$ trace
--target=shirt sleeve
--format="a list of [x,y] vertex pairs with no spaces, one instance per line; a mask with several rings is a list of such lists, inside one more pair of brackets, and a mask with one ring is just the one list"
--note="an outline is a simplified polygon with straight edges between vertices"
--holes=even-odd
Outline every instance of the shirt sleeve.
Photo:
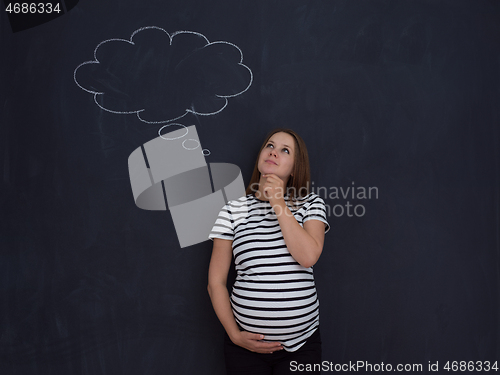
[[213,241],[214,238],[217,238],[229,240],[234,240],[234,222],[232,217],[231,210],[229,205],[225,205],[221,210],[208,238]]
[[330,230],[330,226],[327,220],[326,209],[323,199],[316,195],[312,195],[310,203],[308,206],[302,222],[304,223],[308,220],[313,220],[311,219],[322,221],[325,225],[325,234]]

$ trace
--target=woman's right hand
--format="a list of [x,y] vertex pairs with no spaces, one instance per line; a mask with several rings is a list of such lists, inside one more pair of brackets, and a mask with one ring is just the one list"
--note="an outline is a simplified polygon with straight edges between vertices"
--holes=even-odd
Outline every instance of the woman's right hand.
[[283,346],[278,342],[265,342],[261,341],[264,337],[264,335],[251,333],[246,331],[241,331],[233,337],[231,337],[231,341],[235,344],[248,350],[253,352],[262,353],[272,353],[279,350],[283,350]]

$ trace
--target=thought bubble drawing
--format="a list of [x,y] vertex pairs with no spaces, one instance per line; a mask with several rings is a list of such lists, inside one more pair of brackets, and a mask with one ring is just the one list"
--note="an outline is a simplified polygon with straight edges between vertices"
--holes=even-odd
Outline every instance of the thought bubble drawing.
[[161,28],[152,26],[138,29],[128,39],[108,39],[98,44],[94,51],[94,60],[85,62],[76,67],[73,76],[75,82],[81,89],[93,94],[95,103],[103,110],[117,114],[136,114],[140,121],[151,124],[164,124],[158,131],[158,137],[140,146],[130,154],[128,161],[130,182],[135,203],[139,208],[147,210],[170,210],[177,235],[181,248],[208,240],[208,236],[222,206],[229,201],[243,196],[245,192],[242,176],[238,166],[226,163],[206,163],[205,156],[210,155],[210,151],[202,148],[194,125],[188,127],[175,121],[189,113],[206,116],[219,113],[227,106],[228,98],[237,96],[248,90],[254,79],[251,70],[242,63],[243,59],[242,51],[234,44],[221,41],[212,43],[202,34],[190,31],[177,31],[171,35]]
[[219,113],[227,106],[228,98],[237,96],[248,90],[253,80],[252,71],[243,64],[243,52],[234,44],[223,41],[211,42],[201,33],[189,31],[178,31],[170,34],[160,27],[150,26],[135,30],[129,39],[108,39],[98,44],[94,51],[94,60],[82,63],[74,71],[74,82],[82,89],[94,95],[94,101],[103,110],[118,114],[136,114],[141,121],[152,124],[161,124],[177,120],[189,113],[206,116]]

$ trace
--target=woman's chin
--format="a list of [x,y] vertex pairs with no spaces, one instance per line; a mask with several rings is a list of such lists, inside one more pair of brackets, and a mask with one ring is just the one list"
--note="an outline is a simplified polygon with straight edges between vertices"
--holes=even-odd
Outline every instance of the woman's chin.
[[262,174],[268,174],[272,173],[276,174],[276,168],[274,167],[278,167],[276,165],[268,164],[266,162],[266,164],[262,166],[259,170],[261,173]]

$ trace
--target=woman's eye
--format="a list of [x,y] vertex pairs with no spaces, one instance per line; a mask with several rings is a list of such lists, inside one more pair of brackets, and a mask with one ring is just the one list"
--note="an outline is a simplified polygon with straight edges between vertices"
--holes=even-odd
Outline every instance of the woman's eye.
[[273,147],[273,145],[269,143],[266,147]]
[[284,148],[283,150],[288,153],[290,153],[288,149]]

